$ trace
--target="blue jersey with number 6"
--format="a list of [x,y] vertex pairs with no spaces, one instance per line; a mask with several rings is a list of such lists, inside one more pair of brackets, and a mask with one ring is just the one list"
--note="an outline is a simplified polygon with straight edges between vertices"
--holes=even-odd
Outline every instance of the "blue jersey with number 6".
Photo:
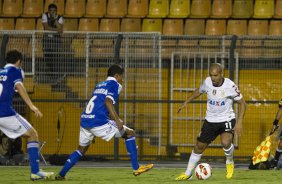
[[5,67],[0,69],[0,117],[7,117],[11,116],[16,115],[16,112],[12,106],[13,97],[15,92],[15,85],[20,82],[21,84],[23,80],[23,74],[21,69],[16,67],[15,66],[11,64],[7,64]]
[[95,88],[85,110],[84,111],[81,115],[81,121],[80,123],[81,127],[86,128],[91,128],[103,125],[109,122],[109,113],[107,109],[105,104],[105,100],[106,98],[110,98],[113,102],[113,104],[115,104],[118,98],[121,86],[116,80],[114,77],[108,77],[106,81],[98,83]]

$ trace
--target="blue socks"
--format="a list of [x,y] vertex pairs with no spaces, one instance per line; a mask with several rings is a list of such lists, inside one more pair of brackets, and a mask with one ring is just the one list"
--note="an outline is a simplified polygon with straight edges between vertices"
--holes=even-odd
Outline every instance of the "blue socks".
[[133,137],[131,137],[125,140],[126,148],[128,153],[130,157],[133,170],[137,170],[139,168],[138,157],[136,142],[134,135]]
[[27,147],[30,163],[31,169],[31,173],[35,174],[39,172],[39,144],[37,141],[32,141],[27,143]]
[[66,174],[76,163],[83,155],[79,150],[74,151],[71,155],[70,155],[65,163],[64,167],[62,169],[59,174],[60,176],[64,177]]

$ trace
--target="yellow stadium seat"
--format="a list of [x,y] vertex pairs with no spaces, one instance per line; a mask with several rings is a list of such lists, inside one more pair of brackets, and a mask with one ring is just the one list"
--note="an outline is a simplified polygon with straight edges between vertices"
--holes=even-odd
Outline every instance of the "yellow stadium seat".
[[158,32],[162,33],[162,19],[143,19],[142,28],[142,32]]
[[269,35],[281,36],[282,34],[282,21],[280,20],[271,20],[270,23],[269,31]]
[[23,9],[23,13],[22,16],[25,17],[38,17],[42,16],[43,10],[43,0],[25,0],[24,3]]
[[189,16],[190,14],[190,0],[171,0],[170,6],[169,17],[174,18],[185,18]]
[[44,30],[42,22],[42,19],[40,18],[38,18],[36,22],[37,22],[36,25],[36,30]]
[[[240,55],[245,58],[263,57],[264,53],[263,45],[263,41],[261,40],[249,39],[251,40],[244,40],[242,41],[242,45],[239,51],[239,55]],[[259,36],[268,35],[269,30],[268,25],[268,21],[266,20],[250,20],[248,26],[248,35],[255,36]]]
[[108,0],[107,8],[107,12],[106,16],[109,17],[117,18],[118,17],[122,17],[126,16],[127,12],[127,1],[125,0]]
[[78,29],[78,19],[75,19],[68,18],[64,19],[63,27],[63,31],[77,31]]
[[48,6],[51,4],[55,4],[57,7],[57,13],[60,15],[64,15],[64,11],[65,1],[63,0],[45,0],[44,8],[44,12],[48,12]]
[[212,7],[211,17],[214,18],[229,18],[232,14],[232,0],[213,0]]
[[141,19],[133,18],[123,18],[121,22],[121,32],[140,32],[141,30]]
[[180,51],[176,48],[177,44],[177,41],[174,39],[170,39],[166,40],[162,39],[161,42],[162,47],[161,48],[161,53],[162,53],[161,55],[162,59],[167,58],[171,58],[171,56],[172,52],[176,51]]
[[22,9],[23,1],[21,0],[3,0],[2,11],[2,12],[1,16],[4,17],[17,17],[21,15],[22,13]]
[[96,18],[80,18],[79,23],[79,29],[78,29],[79,31],[94,32],[98,32],[99,20]]
[[[113,57],[114,51],[114,40],[112,39],[102,39],[98,38],[100,39],[93,39],[91,45],[91,51],[90,55],[96,57],[94,58],[103,59],[108,59],[112,57]],[[118,18],[117,20],[119,20]],[[111,30],[110,32],[112,32]]]
[[226,32],[226,21],[224,20],[209,19],[206,24],[205,33],[207,35],[224,35]]
[[228,20],[227,27],[227,35],[247,35],[247,20]]
[[149,9],[149,13],[148,17],[155,18],[164,18],[168,16],[169,12],[169,0],[150,0]]
[[15,22],[14,24],[14,19],[12,18],[0,18],[0,30],[14,30],[15,25],[14,27]]
[[[278,39],[274,39],[272,40],[265,40],[264,42],[264,46],[268,47],[270,47],[266,49],[268,50],[264,50],[264,56],[270,58],[281,58],[282,56],[281,47],[282,41]],[[282,36],[282,21],[280,20],[271,20],[270,22],[269,31],[269,35],[276,36]]]
[[191,7],[191,13],[190,17],[195,18],[208,18],[210,16],[211,12],[211,0],[192,0]]
[[113,19],[107,18],[103,18],[102,20],[101,18],[100,25],[100,32],[119,32],[120,30],[120,19]]
[[85,1],[79,0],[66,0],[65,11],[64,17],[75,17],[77,18],[82,17],[85,13]]
[[272,18],[274,14],[274,0],[255,0],[254,10],[254,14],[253,17],[256,18]]
[[205,33],[205,20],[203,19],[186,19],[185,23],[184,32],[185,35],[204,35]]
[[[226,33],[226,20],[220,19],[208,19],[206,23],[205,31],[205,35],[214,36],[225,35]],[[200,50],[200,52],[218,52],[220,47],[220,40],[218,39],[203,39],[205,40],[200,40],[200,42],[199,44],[201,45]]]
[[84,17],[104,17],[106,13],[106,1],[104,0],[87,0],[86,8],[86,12]]
[[183,35],[183,20],[181,19],[164,19],[163,30],[163,35]]
[[253,14],[253,0],[234,0],[233,5],[232,17],[235,18],[250,18]]
[[251,20],[249,21],[248,30],[248,35],[268,35],[269,31],[268,22],[267,20]]
[[[44,56],[43,51],[43,45],[42,40],[43,40],[41,36],[41,38],[37,37],[37,39],[35,41],[35,57],[38,58],[43,58],[43,54]],[[30,40],[30,44],[32,44],[32,40]]]
[[128,4],[127,17],[138,17],[142,18],[147,16],[148,14],[148,0],[129,0]]
[[282,18],[282,0],[276,0],[275,9],[274,18]]
[[9,39],[7,46],[7,50],[13,49],[17,49],[23,53],[25,57],[31,57],[31,47],[30,40],[32,39],[26,38],[26,35],[13,35],[15,36],[10,36]]
[[78,38],[74,38],[72,41],[71,46],[74,53],[74,57],[77,58],[85,57],[85,39]]
[[17,18],[16,20],[16,24],[15,29],[18,30],[35,30],[36,26],[36,20],[33,18]]

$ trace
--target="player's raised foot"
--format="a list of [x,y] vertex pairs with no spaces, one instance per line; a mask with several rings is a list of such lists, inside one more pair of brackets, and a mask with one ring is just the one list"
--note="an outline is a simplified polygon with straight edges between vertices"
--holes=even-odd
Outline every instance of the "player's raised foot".
[[137,176],[143,173],[148,171],[153,168],[154,165],[152,164],[148,164],[146,165],[140,165],[138,169],[137,170],[133,170],[133,175],[136,176]]
[[31,173],[31,177],[30,178],[32,181],[39,180],[51,179],[54,173],[55,172],[45,172],[41,170],[35,174],[33,173]]
[[233,175],[234,171],[234,163],[228,163],[230,164],[226,164],[226,177],[227,179],[231,179]]
[[55,180],[61,181],[66,180],[66,177],[64,176],[60,176],[58,173],[55,177]]
[[189,176],[188,177],[185,173],[181,173],[178,177],[175,178],[176,181],[191,180],[192,178],[192,174]]

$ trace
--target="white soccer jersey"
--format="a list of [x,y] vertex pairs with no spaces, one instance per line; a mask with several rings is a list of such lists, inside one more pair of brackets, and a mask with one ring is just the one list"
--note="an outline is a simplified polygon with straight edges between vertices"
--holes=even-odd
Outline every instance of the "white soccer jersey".
[[211,77],[207,77],[201,86],[200,85],[199,92],[202,93],[206,93],[207,95],[207,101],[206,120],[209,122],[215,122],[213,123],[229,121],[235,118],[235,114],[232,107],[233,103],[233,100],[238,101],[243,98],[238,88],[235,84],[234,82],[227,78],[224,78],[224,80],[223,84],[219,87],[217,87],[213,86],[212,82]]

